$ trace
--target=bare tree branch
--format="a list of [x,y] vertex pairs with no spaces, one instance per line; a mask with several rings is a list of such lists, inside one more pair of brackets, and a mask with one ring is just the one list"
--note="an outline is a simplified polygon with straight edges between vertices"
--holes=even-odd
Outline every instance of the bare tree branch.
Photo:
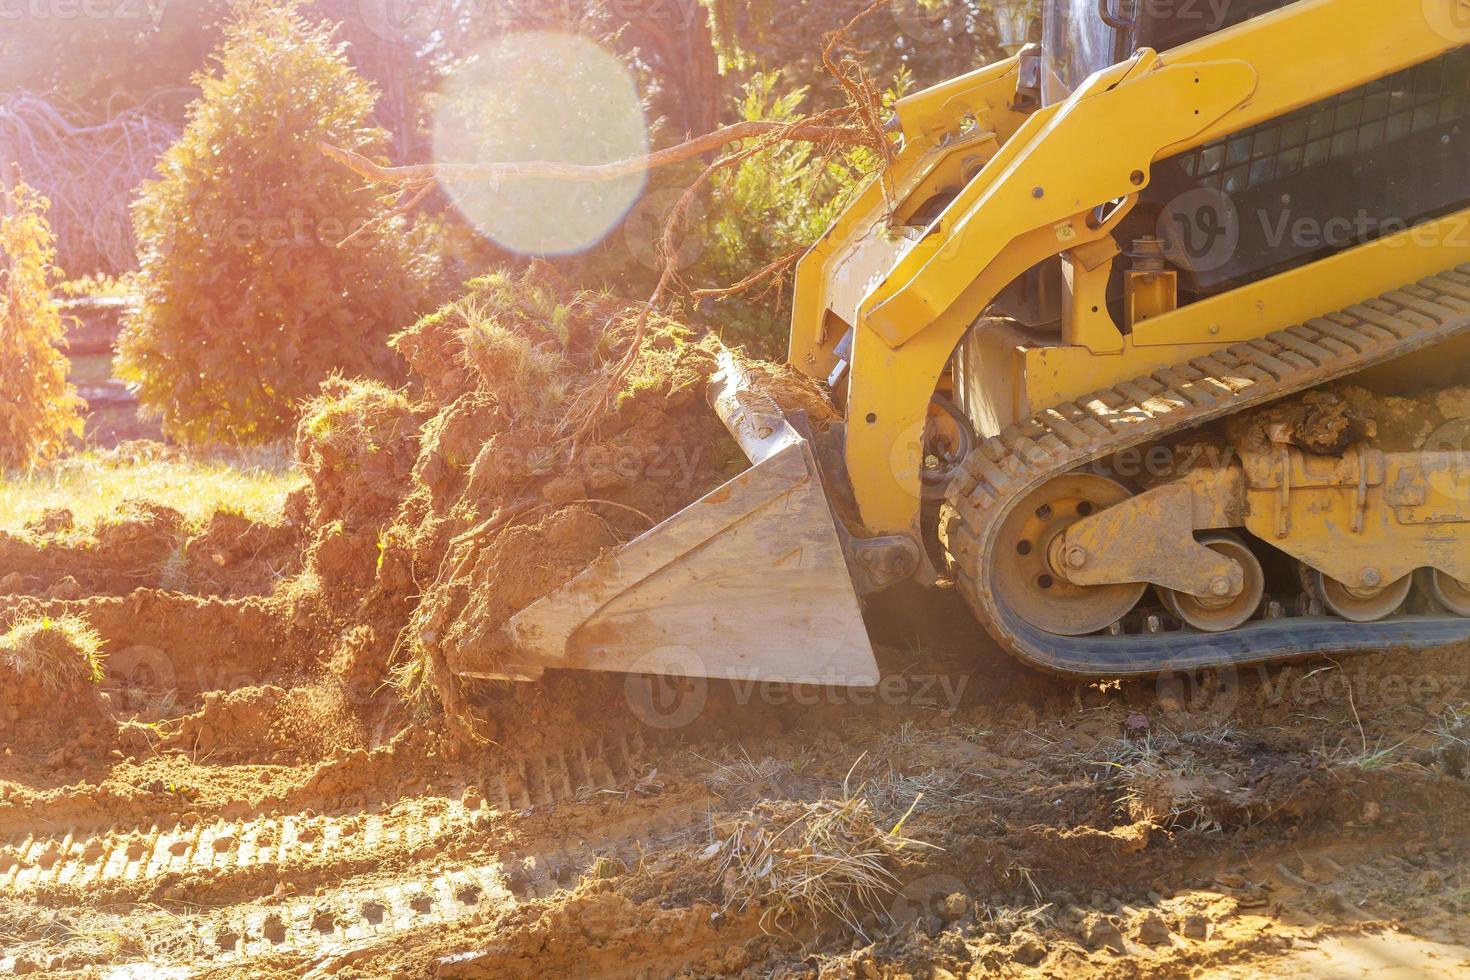
[[141,109],[128,110],[98,124],[70,105],[30,92],[0,94],[0,163],[8,180],[12,163],[18,166],[25,180],[51,201],[50,218],[57,238],[58,264],[72,274],[100,271],[117,274],[136,268],[136,251],[128,205],[136,186],[150,175],[158,158],[179,135],[175,127]]
[[[602,181],[613,180],[692,159],[733,142],[778,134],[782,139],[825,144],[869,145],[871,136],[859,127],[824,124],[820,115],[795,124],[775,121],[747,121],[729,126],[645,156],[598,164],[578,164],[548,161],[510,162],[483,164],[421,164],[386,168],[357,153],[320,141],[317,145],[324,154],[372,182],[402,185],[416,185],[437,180],[495,182],[518,179],[553,179],[577,181]],[[822,115],[848,115],[845,110]]]

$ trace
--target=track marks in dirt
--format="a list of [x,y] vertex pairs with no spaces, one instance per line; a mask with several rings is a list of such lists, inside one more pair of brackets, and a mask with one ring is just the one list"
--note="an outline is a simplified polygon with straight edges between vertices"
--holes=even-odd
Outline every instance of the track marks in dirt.
[[[126,935],[137,918],[129,903],[159,903],[171,910],[170,923],[147,937],[146,943],[110,960],[149,966],[244,963],[269,954],[321,959],[410,930],[430,928],[488,915],[573,888],[603,860],[622,867],[636,865],[652,839],[684,839],[703,825],[702,811],[684,794],[650,798],[662,750],[635,731],[619,731],[521,755],[491,753],[481,767],[460,767],[461,778],[444,788],[448,794],[379,799],[353,809],[318,813],[307,807],[230,819],[187,816],[160,826],[78,827],[54,834],[32,833],[0,841],[0,902],[31,909],[57,908],[88,921],[90,931]],[[639,800],[623,813],[622,801]]]
[[468,827],[471,817],[462,805],[446,801],[445,813],[424,812],[420,806],[391,817],[379,814],[332,817],[296,814],[250,820],[175,825],[166,830],[154,827],[142,832],[113,830],[95,835],[69,833],[61,837],[33,837],[0,848],[0,893],[23,894],[85,888],[111,894],[132,890],[146,891],[149,883],[166,876],[203,873],[230,875],[261,868],[284,870],[303,865],[343,865],[381,853],[401,853],[441,842]]
[[459,838],[488,812],[511,812],[619,791],[617,787],[640,776],[649,747],[639,735],[620,733],[574,743],[558,750],[526,756],[513,756],[483,770],[478,783],[456,787],[457,799],[406,801],[379,812],[320,815],[304,805],[300,811],[231,820],[178,820],[168,825],[130,828],[115,825],[99,831],[78,827],[56,835],[29,834],[0,843],[0,895],[82,890],[113,896],[148,893],[153,883],[168,876],[207,874],[217,879],[268,869],[287,875],[292,868],[342,867],[434,847]]
[[295,951],[321,956],[340,952],[355,945],[403,931],[452,923],[472,915],[511,905],[515,902],[500,861],[465,866],[440,874],[414,876],[381,884],[364,881],[338,888],[323,895],[233,907],[209,917],[195,932],[196,943],[185,962],[246,960],[256,956]]

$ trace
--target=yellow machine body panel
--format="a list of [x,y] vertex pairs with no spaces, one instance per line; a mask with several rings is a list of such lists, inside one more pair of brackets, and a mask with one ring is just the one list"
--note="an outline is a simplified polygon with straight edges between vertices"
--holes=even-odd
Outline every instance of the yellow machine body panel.
[[[1040,261],[1058,255],[1071,260],[1105,237],[1148,184],[1152,163],[1465,45],[1470,36],[1455,0],[1303,0],[1172,51],[1162,57],[1150,50],[1093,76],[1064,103],[1032,112],[1020,126],[1003,98],[974,96],[969,103],[979,128],[999,136],[1014,131],[915,242],[906,238],[892,249],[894,263],[886,276],[842,277],[836,258],[873,232],[884,190],[876,181],[799,268],[791,349],[791,364],[825,381],[835,364],[835,321],[852,326],[846,463],[863,525],[870,534],[919,533],[923,431],[929,399],[960,341],[1007,285]],[[1319,268],[1308,265],[1152,319],[1132,338],[1081,290],[1084,309],[1067,311],[1070,337],[1088,343],[1047,347],[1013,358],[1012,391],[1025,390],[1033,364],[1039,371],[1033,398],[1014,401],[1017,412],[1054,394],[1088,391],[1106,382],[1291,325],[1310,312],[1339,308],[1373,293],[1372,280],[1404,282],[1418,269],[1439,268],[1452,241],[1394,249],[1377,242]],[[922,93],[897,107],[903,131],[918,135],[908,167],[944,141],[933,120],[936,97]],[[1011,70],[1008,64],[975,76],[976,87],[1003,91]],[[832,311],[851,308],[851,290],[868,288],[852,318]],[[1111,347],[1114,361],[1092,356]],[[1099,208],[1114,209],[1100,223]],[[920,107],[923,119],[905,119]]]

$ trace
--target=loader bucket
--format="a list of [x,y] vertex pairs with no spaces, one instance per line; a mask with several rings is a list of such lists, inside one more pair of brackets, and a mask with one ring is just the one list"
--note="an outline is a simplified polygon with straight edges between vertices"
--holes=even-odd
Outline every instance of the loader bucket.
[[461,650],[449,661],[460,676],[499,679],[537,679],[545,668],[557,668],[845,686],[876,685],[878,670],[814,448],[769,397],[753,389],[743,367],[727,351],[711,384],[710,402],[753,466],[616,551],[603,556],[564,586],[517,613],[504,627],[494,660],[473,650]]

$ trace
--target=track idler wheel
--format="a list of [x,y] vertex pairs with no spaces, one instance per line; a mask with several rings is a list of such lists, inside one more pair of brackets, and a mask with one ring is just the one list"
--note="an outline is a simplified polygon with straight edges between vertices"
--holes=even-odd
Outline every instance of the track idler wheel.
[[1145,583],[1078,585],[1069,582],[1050,565],[1051,541],[1080,520],[1129,498],[1132,493],[1115,481],[1095,474],[1077,473],[1057,477],[1036,489],[1012,509],[998,533],[995,556],[994,590],[998,599],[1031,625],[1056,635],[1079,636],[1104,630],[1130,612],[1148,588]]
[[1244,571],[1244,585],[1239,595],[1223,597],[1201,597],[1160,587],[1157,591],[1165,608],[1184,623],[1200,631],[1216,633],[1235,629],[1250,620],[1260,607],[1265,591],[1265,574],[1260,562],[1247,544],[1236,535],[1228,532],[1216,532],[1199,538],[1201,544],[1237,562]]
[[1437,569],[1428,569],[1425,578],[1425,587],[1433,599],[1446,610],[1461,617],[1470,617],[1470,583],[1462,582]]
[[1379,586],[1350,586],[1326,576],[1319,571],[1311,570],[1308,577],[1313,591],[1329,611],[1346,620],[1361,623],[1374,622],[1385,618],[1397,611],[1407,599],[1412,588],[1414,575],[1407,575],[1395,581]]

